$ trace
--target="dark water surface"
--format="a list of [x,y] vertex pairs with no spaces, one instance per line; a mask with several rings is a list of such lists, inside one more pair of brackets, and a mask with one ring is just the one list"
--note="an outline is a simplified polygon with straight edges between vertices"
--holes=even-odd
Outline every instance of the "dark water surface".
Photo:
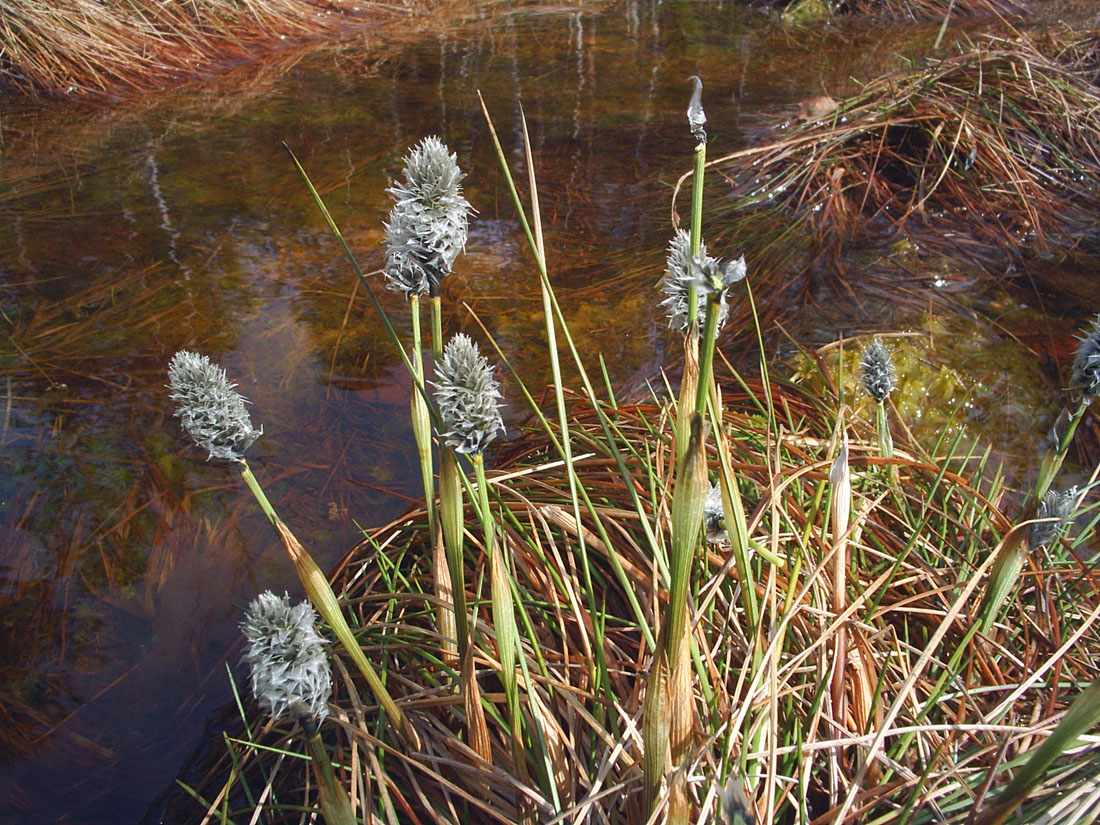
[[[669,185],[689,164],[692,145],[684,120],[690,73],[703,75],[712,152],[730,152],[766,134],[805,97],[847,92],[907,51],[924,49],[936,30],[901,26],[787,31],[741,4],[635,1],[572,5],[497,4],[458,23],[377,29],[135,104],[103,108],[13,106],[0,117],[0,616],[0,822],[136,823],[194,750],[212,713],[232,697],[226,663],[238,677],[237,624],[242,606],[261,590],[299,589],[285,552],[234,471],[185,443],[164,388],[166,363],[181,348],[201,349],[228,369],[265,431],[249,458],[278,510],[325,567],[355,543],[360,529],[395,518],[419,492],[407,414],[408,380],[280,144],[290,144],[310,172],[366,270],[379,267],[388,187],[410,145],[429,133],[443,137],[468,173],[465,193],[477,210],[467,250],[444,289],[447,327],[477,331],[469,312],[480,316],[535,388],[546,379],[537,284],[474,94],[481,89],[516,166],[521,164],[517,101],[523,101],[534,142],[551,270],[584,347],[604,353],[617,386],[636,391],[676,349],[655,306],[668,226]],[[857,303],[821,286],[811,307],[790,319],[788,328],[819,344],[845,333],[920,325],[920,312],[885,298]],[[980,326],[966,360],[995,387],[1002,327]],[[1036,366],[1011,379],[1048,396],[1057,378]],[[404,299],[386,292],[386,307],[403,327]],[[1003,323],[1022,312],[1018,302],[1003,306]],[[1028,426],[1047,412],[1022,413]]]

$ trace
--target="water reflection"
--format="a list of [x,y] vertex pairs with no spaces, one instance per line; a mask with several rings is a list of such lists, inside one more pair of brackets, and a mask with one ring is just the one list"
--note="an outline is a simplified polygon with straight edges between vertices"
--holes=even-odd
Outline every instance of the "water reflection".
[[[195,745],[207,715],[230,697],[224,661],[234,667],[239,610],[257,591],[297,586],[285,554],[233,471],[185,444],[163,389],[167,362],[178,348],[201,349],[228,369],[266,430],[249,457],[278,511],[326,565],[355,541],[358,524],[376,525],[399,514],[420,487],[407,419],[408,384],[382,330],[281,148],[286,140],[309,170],[366,270],[380,266],[386,185],[399,174],[407,147],[426,134],[441,134],[469,174],[466,195],[478,210],[467,248],[443,288],[448,330],[476,329],[470,311],[483,321],[534,387],[547,378],[537,283],[476,102],[482,90],[516,168],[524,171],[517,101],[524,103],[532,135],[551,269],[581,344],[604,353],[618,385],[638,389],[676,348],[654,308],[668,230],[668,185],[686,165],[692,147],[682,120],[690,73],[705,77],[714,146],[731,151],[762,133],[778,111],[809,95],[843,93],[853,78],[879,72],[884,59],[870,30],[792,38],[738,3],[665,3],[633,0],[619,4],[495,7],[449,27],[370,31],[167,95],[138,111],[20,110],[0,122],[0,302],[6,342],[0,346],[0,443],[0,711],[3,715],[0,821],[135,822]],[[889,299],[862,306],[805,267],[788,272],[789,291],[763,299],[781,313],[811,294],[832,312],[794,318],[798,332],[831,340],[839,330],[900,324],[904,307]],[[387,310],[403,326],[404,300],[379,290]]]

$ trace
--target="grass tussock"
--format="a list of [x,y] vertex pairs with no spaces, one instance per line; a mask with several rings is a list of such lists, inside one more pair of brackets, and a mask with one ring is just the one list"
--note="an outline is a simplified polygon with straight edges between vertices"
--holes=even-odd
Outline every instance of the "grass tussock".
[[1021,0],[842,0],[833,5],[834,13],[855,16],[869,16],[895,19],[937,20],[952,15],[1013,15],[1025,13],[1027,4]]
[[0,89],[31,95],[81,95],[124,94],[168,85],[191,76],[215,63],[230,63],[250,58],[287,40],[298,40],[334,33],[369,15],[404,13],[411,4],[402,0],[389,3],[355,2],[348,0],[199,0],[183,3],[148,0],[62,0],[47,3],[0,0]]
[[764,0],[758,5],[779,9],[784,20],[795,23],[819,21],[833,17],[866,18],[889,20],[941,20],[953,16],[973,16],[984,15],[1011,16],[1022,15],[1028,11],[1027,3],[1022,0]]
[[[900,438],[890,464],[882,459],[872,429],[852,424],[849,462],[851,501],[843,616],[834,613],[835,537],[828,478],[837,454],[835,406],[778,382],[770,389],[777,419],[769,423],[762,386],[725,393],[725,417],[754,544],[783,559],[754,585],[764,619],[753,628],[741,607],[740,582],[728,546],[710,544],[694,587],[692,712],[699,731],[683,769],[695,810],[714,812],[727,775],[747,785],[760,822],[833,822],[850,788],[858,787],[848,821],[963,823],[992,786],[1058,719],[1080,686],[1097,678],[1100,643],[1098,581],[1061,542],[1029,558],[1018,593],[988,637],[972,633],[991,553],[1014,535],[992,467],[972,455],[964,473],[949,472]],[[610,410],[618,446],[639,487],[637,500],[625,486],[594,411],[579,403],[572,407],[570,427],[582,450],[573,464],[598,507],[582,524],[592,561],[587,572],[576,562],[577,529],[567,494],[569,480],[544,433],[532,429],[507,446],[488,485],[512,557],[523,653],[527,661],[524,713],[538,721],[542,744],[528,740],[532,778],[521,781],[508,769],[512,734],[495,660],[478,649],[476,663],[496,767],[483,763],[463,740],[465,713],[441,640],[433,629],[434,601],[427,513],[421,510],[372,533],[334,572],[365,649],[388,661],[387,678],[419,725],[425,749],[412,757],[386,746],[369,693],[341,659],[330,746],[361,815],[400,811],[396,821],[445,822],[518,822],[523,803],[534,805],[538,820],[643,822],[639,804],[643,689],[651,655],[639,618],[652,624],[667,604],[661,561],[648,555],[645,521],[670,531],[666,495],[673,449],[661,406],[644,404]],[[290,728],[270,725],[239,732],[193,793],[237,822],[258,802],[264,822],[294,822],[301,812],[280,801],[301,799],[306,768],[297,754],[283,754],[272,772],[273,757],[285,747]],[[1100,780],[1100,759],[1091,749],[1063,766],[1063,787],[1042,787],[1031,814],[1064,797],[1062,823],[1096,807],[1090,798],[1075,800],[1067,790]],[[468,557],[466,597],[479,633],[492,638],[486,549],[477,543]],[[830,689],[839,637],[847,641],[846,678]]]
[[1096,214],[1100,204],[1100,88],[1097,84],[1100,44],[1097,33],[1057,31],[1039,37],[985,38],[941,59],[925,61],[906,74],[886,76],[869,84],[862,92],[846,99],[824,117],[795,124],[789,134],[769,144],[737,152],[711,162],[730,180],[733,198],[722,208],[738,210],[780,206],[810,230],[820,245],[867,234],[894,233],[941,250],[963,247],[982,259],[1011,250],[1068,243],[1097,234]]

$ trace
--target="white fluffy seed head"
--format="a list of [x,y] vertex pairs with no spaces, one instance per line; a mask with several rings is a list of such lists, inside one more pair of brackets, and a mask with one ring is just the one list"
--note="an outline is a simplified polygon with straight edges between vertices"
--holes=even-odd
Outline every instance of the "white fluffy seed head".
[[1073,516],[1076,506],[1078,492],[1075,485],[1061,493],[1049,489],[1037,506],[1036,519],[1049,519],[1045,521],[1038,521],[1031,526],[1029,538],[1031,550],[1037,550],[1046,547],[1056,539],[1062,526]]
[[892,356],[890,352],[878,338],[874,338],[863,351],[861,361],[861,381],[865,389],[877,403],[883,403],[890,394],[896,387],[896,374]]
[[493,376],[493,370],[487,359],[480,355],[477,345],[467,335],[460,333],[454,336],[445,348],[441,361],[435,365],[434,395],[445,429],[443,436],[445,442],[459,453],[470,454],[483,452],[488,443],[504,428],[499,408],[501,395],[499,387]]
[[666,260],[666,273],[660,286],[665,297],[661,304],[666,310],[670,327],[685,331],[691,320],[687,305],[690,286],[694,285],[696,293],[696,318],[701,325],[705,319],[707,295],[716,294],[719,300],[718,329],[722,329],[728,314],[726,298],[730,286],[746,277],[746,265],[743,257],[724,263],[706,254],[705,244],[701,243],[699,258],[692,258],[690,236],[687,231],[679,229],[670,243]]
[[704,505],[704,528],[707,541],[712,543],[721,544],[729,541],[725,523],[725,519],[721,488],[717,483],[709,486]]
[[224,370],[211,362],[207,356],[188,351],[179,351],[171,360],[168,371],[170,396],[176,403],[176,415],[180,417],[182,426],[198,446],[209,451],[209,456],[238,461],[243,460],[245,452],[262,432],[253,428],[243,397],[234,390],[235,384],[228,381]]
[[331,668],[320,637],[315,628],[316,614],[307,600],[292,606],[287,595],[279,597],[268,591],[259,595],[250,605],[241,626],[248,645],[243,657],[251,668],[253,693],[258,702],[276,719],[291,717],[312,725],[319,725],[327,715],[327,702],[331,694]]
[[396,202],[385,225],[387,256],[384,270],[388,288],[405,293],[407,297],[438,294],[439,282],[449,273],[458,254],[464,249],[468,233],[468,216],[473,210],[462,194],[461,182],[464,177],[456,162],[456,158],[437,137],[426,137],[405,158],[404,180],[396,183],[388,191]]

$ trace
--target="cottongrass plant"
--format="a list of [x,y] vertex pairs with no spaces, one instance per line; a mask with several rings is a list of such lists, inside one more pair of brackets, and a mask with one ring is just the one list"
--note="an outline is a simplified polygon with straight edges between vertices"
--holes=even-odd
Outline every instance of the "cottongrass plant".
[[473,462],[482,457],[486,448],[504,429],[500,408],[501,392],[488,359],[481,355],[477,344],[467,335],[460,333],[454,336],[444,349],[443,358],[436,368],[434,395],[445,430],[440,434],[446,444],[460,454],[470,456]]
[[[435,559],[438,630],[445,639],[459,639],[455,651],[461,655],[465,642],[465,603],[463,590],[455,590],[446,573],[446,555],[462,555],[462,532],[447,528],[440,532],[439,517],[435,502],[430,413],[427,406],[422,349],[421,302],[426,298],[431,302],[432,352],[437,362],[442,354],[442,329],[439,287],[442,280],[451,272],[455,259],[464,248],[468,237],[468,219],[473,209],[462,193],[461,182],[465,176],[458,166],[456,157],[438,137],[428,136],[415,146],[405,158],[403,179],[386,191],[396,200],[385,226],[386,263],[384,269],[388,289],[404,293],[409,301],[413,334],[412,361],[414,386],[410,402],[412,426],[416,440]],[[455,491],[458,483],[453,457],[444,457],[441,469],[441,507],[447,508],[453,523]]]
[[289,717],[300,723],[303,728],[317,778],[321,806],[325,821],[331,825],[354,825],[355,818],[347,791],[336,782],[330,758],[321,740],[319,728],[328,714],[327,704],[332,692],[331,667],[315,625],[316,614],[308,601],[292,606],[288,596],[279,597],[268,591],[257,596],[250,605],[241,626],[247,645],[243,658],[250,667],[253,696],[275,721]]
[[1077,506],[1078,492],[1076,485],[1060,493],[1054,490],[1048,490],[1037,506],[1036,521],[1030,528],[1029,542],[1032,552],[1044,549],[1057,539],[1064,525],[1072,519]]
[[277,720],[289,717],[301,723],[309,735],[313,735],[328,714],[327,704],[332,692],[331,667],[323,647],[323,641],[315,626],[316,614],[307,600],[292,607],[288,595],[280,597],[267,590],[255,598],[249,607],[241,625],[247,644],[243,659],[250,667],[253,696]]
[[[730,288],[747,276],[744,257],[724,263],[707,255],[701,238],[702,180],[707,138],[702,125],[707,121],[701,105],[702,82],[693,76],[693,92],[687,112],[689,127],[697,143],[691,233],[677,232],[669,248],[666,274],[662,287],[671,325],[684,332],[685,369],[680,389],[677,416],[676,460],[671,509],[668,604],[661,621],[643,705],[643,807],[649,817],[656,814],[662,782],[667,785],[667,818],[670,825],[686,825],[691,816],[683,769],[694,733],[694,714],[691,707],[691,621],[692,583],[702,550],[701,537],[714,531],[716,497],[722,502],[722,524],[744,525],[739,496],[729,465],[727,448],[719,422],[721,415],[720,395],[713,381],[713,358],[717,334],[728,312],[726,301]],[[718,496],[713,495],[707,482],[706,443],[710,426],[706,421],[708,401],[722,463]],[[739,529],[733,552],[740,570],[745,566],[743,531]],[[699,342],[700,312],[703,332]]]
[[1041,500],[1053,482],[1063,463],[1077,428],[1095,398],[1100,397],[1100,314],[1092,323],[1092,328],[1082,336],[1075,353],[1070,389],[1081,394],[1073,413],[1060,415],[1051,432],[1051,441],[1044,456],[1032,497],[1037,501]]
[[419,740],[415,730],[391,696],[365,655],[347,623],[331,585],[312,557],[275,511],[244,457],[244,453],[261,432],[253,428],[243,398],[229,381],[224,370],[210,361],[207,356],[187,351],[176,352],[169,365],[170,398],[176,402],[176,413],[185,429],[199,447],[218,457],[233,461],[262,509],[278,533],[310,600],[328,624],[367,680],[376,697],[410,748],[418,748]]
[[172,359],[169,366],[170,398],[176,402],[176,416],[181,419],[181,425],[197,446],[209,453],[208,458],[219,458],[244,464],[244,453],[263,432],[253,427],[246,405],[246,400],[234,389],[236,385],[229,381],[223,368],[212,363],[207,356],[188,351],[179,351]]
[[1072,514],[1076,500],[1076,488],[1061,494],[1051,492],[1051,486],[1062,466],[1078,426],[1094,400],[1100,393],[1100,315],[1093,321],[1092,329],[1082,336],[1074,356],[1071,389],[1081,394],[1072,414],[1061,413],[1054,426],[1051,438],[1041,463],[1038,476],[1025,508],[1025,520],[1037,520],[1025,535],[1021,534],[1018,540],[999,549],[981,609],[983,634],[989,632],[1017,583],[1029,552],[1045,546],[1056,536],[1059,525]]
[[[477,490],[475,509],[478,514],[490,563],[490,587],[496,643],[512,732],[512,759],[518,775],[525,759],[522,737],[522,721],[516,671],[519,643],[509,565],[497,535],[496,522],[491,509],[484,459],[484,450],[504,429],[500,408],[501,392],[488,359],[481,355],[477,344],[467,335],[459,332],[450,340],[436,369],[434,396],[444,428],[439,436],[447,447],[469,459],[474,468]],[[462,558],[448,558],[457,591],[462,568]]]

